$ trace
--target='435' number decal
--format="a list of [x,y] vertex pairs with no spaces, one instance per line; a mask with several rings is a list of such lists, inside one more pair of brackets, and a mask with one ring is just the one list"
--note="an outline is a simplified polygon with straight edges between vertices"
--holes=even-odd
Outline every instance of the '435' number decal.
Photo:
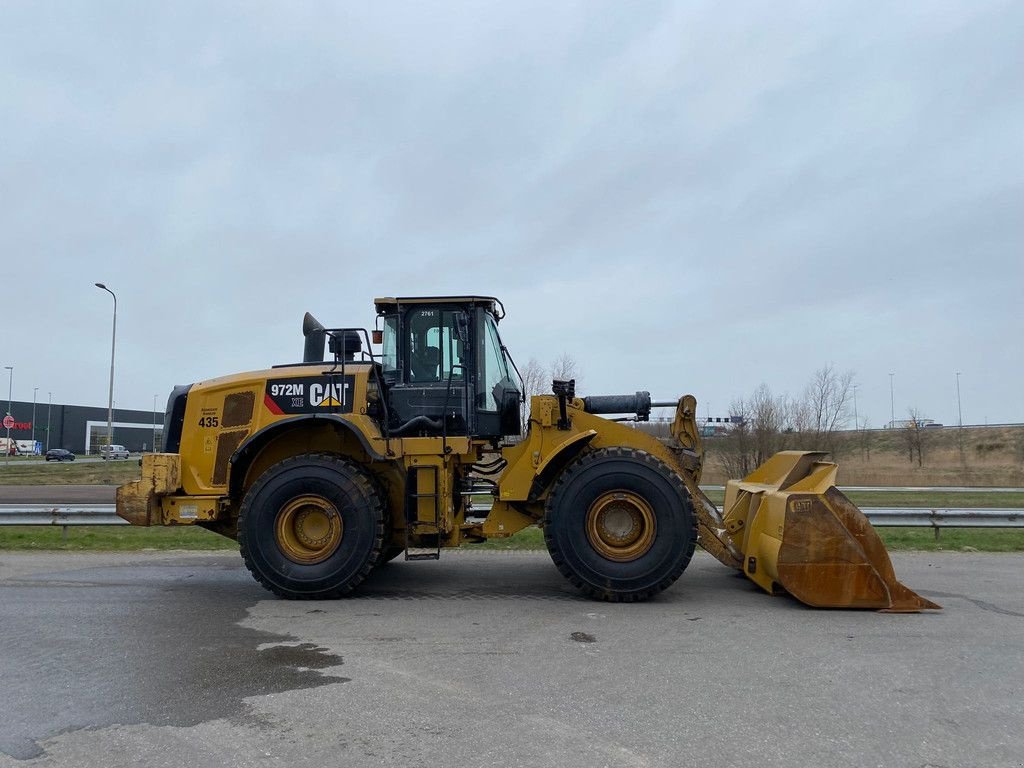
[[217,416],[201,416],[198,421],[198,426],[201,428],[213,428],[218,427],[219,422]]

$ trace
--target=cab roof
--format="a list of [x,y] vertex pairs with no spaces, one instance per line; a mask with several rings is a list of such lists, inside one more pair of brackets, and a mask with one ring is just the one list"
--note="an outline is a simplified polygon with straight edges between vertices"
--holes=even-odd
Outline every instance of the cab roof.
[[498,320],[502,319],[505,315],[504,307],[500,300],[494,297],[482,296],[455,295],[454,296],[410,297],[384,297],[373,299],[378,314],[394,310],[398,305],[407,306],[422,304],[467,304],[482,305]]

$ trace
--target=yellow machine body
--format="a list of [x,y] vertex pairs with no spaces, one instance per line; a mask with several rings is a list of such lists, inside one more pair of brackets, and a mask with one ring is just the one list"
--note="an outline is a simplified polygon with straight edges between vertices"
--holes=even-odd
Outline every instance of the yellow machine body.
[[[664,517],[657,519],[641,485],[606,490],[580,513],[589,540],[605,559],[626,563],[663,545],[664,537],[689,535],[725,565],[740,570],[768,593],[782,589],[810,606],[912,611],[939,607],[898,583],[885,547],[863,514],[835,488],[836,465],[814,452],[780,452],[743,479],[729,481],[722,513],[699,489],[704,452],[695,420],[696,400],[688,395],[678,401],[670,440],[662,441],[631,425],[588,412],[585,399],[551,395],[532,397],[525,437],[510,445],[466,435],[398,436],[381,430],[381,394],[373,362],[316,362],[224,377],[191,385],[182,411],[167,416],[180,421],[178,451],[143,456],[141,479],[117,489],[117,513],[134,525],[199,525],[241,541],[239,521],[251,489],[295,457],[318,457],[358,469],[362,492],[380,499],[384,543],[376,562],[421,548],[437,549],[509,536],[530,525],[550,526],[559,482],[601,457],[608,462],[632,462],[662,474],[681,511],[692,510],[694,534],[671,534]],[[335,505],[310,492],[282,505],[274,523],[278,546],[294,564],[317,567],[349,534]],[[657,590],[677,578],[689,559],[687,555]],[[557,542],[552,534],[547,541],[558,563]],[[614,600],[598,588],[590,593]],[[589,476],[600,482],[599,467]]]

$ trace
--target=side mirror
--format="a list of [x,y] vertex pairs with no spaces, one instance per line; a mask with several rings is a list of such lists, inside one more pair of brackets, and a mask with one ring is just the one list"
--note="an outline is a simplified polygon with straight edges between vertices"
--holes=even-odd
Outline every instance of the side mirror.
[[383,342],[383,331],[379,329],[373,329],[371,339],[373,344],[377,345],[381,345]]

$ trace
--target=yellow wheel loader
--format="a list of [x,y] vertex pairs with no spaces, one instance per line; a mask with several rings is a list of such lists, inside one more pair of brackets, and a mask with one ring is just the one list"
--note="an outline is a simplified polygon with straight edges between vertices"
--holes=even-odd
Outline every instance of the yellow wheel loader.
[[[324,327],[307,313],[303,362],[176,387],[167,402],[163,452],[142,457],[142,479],[117,489],[117,513],[133,525],[198,525],[237,540],[246,566],[264,587],[284,598],[334,598],[352,591],[377,567],[400,554],[407,560],[438,559],[441,549],[511,535],[530,525],[541,525],[550,555],[561,573],[588,596],[611,601],[644,600],[670,586],[685,571],[697,544],[768,591],[784,590],[808,605],[911,611],[938,607],[898,583],[883,545],[862,513],[834,487],[836,466],[815,452],[780,452],[741,481],[730,481],[721,513],[699,488],[703,456],[692,395],[670,403],[653,402],[649,394],[576,397],[574,381],[554,381],[551,394],[531,397],[527,429],[522,437],[522,382],[497,330],[505,308],[494,297],[377,298],[375,330]],[[664,442],[621,421],[648,419],[653,407],[675,406],[671,441]]]

